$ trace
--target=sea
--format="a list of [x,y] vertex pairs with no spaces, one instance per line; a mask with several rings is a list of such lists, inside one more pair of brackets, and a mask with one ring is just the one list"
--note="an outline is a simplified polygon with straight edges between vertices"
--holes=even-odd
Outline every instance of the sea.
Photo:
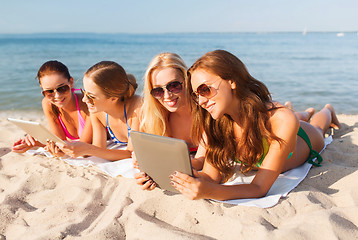
[[252,76],[266,84],[270,91],[274,100],[282,102],[291,101],[296,111],[301,111],[309,107],[321,108],[327,103],[331,103],[336,109],[337,113],[348,114],[358,114],[358,34],[354,32],[345,33],[327,32],[309,32],[305,34],[298,32],[278,33],[174,33],[152,34],[123,34],[69,33],[18,34],[0,34],[0,111],[26,111],[41,110],[41,90],[36,75],[39,68],[43,63],[49,60],[58,60],[67,65],[74,79],[76,87],[82,87],[82,78],[87,69],[99,61],[106,60],[114,61],[123,66],[128,73],[132,73],[137,79],[139,86],[137,93],[142,94],[144,73],[149,63],[154,56],[162,52],[173,52],[179,54],[189,67],[201,56],[207,52],[217,49],[224,49],[234,54],[244,62]]

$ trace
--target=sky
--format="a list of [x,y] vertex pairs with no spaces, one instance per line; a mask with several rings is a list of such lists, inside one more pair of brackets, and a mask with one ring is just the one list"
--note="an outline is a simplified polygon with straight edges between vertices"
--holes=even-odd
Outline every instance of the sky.
[[125,0],[62,0],[58,1],[50,0],[14,0],[10,1],[2,1],[0,9],[0,33],[35,33],[70,32],[119,33],[151,33],[186,32],[270,32],[303,31],[306,27],[308,31],[334,31],[339,32],[358,31],[358,0],[232,0]]

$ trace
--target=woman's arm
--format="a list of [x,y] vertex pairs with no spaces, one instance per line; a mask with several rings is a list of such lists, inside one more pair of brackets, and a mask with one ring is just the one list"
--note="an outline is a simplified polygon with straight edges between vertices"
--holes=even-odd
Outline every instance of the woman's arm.
[[131,151],[126,150],[112,149],[107,149],[107,135],[106,128],[100,119],[104,113],[102,111],[101,113],[91,114],[91,120],[93,131],[93,145],[83,142],[68,142],[64,145],[59,143],[61,150],[72,157],[76,157],[86,155],[90,155],[95,156],[112,161],[114,161],[131,157]]
[[212,199],[223,200],[245,198],[257,198],[265,196],[281,172],[289,154],[294,149],[297,139],[297,133],[299,126],[299,122],[292,112],[286,109],[278,109],[270,119],[273,133],[284,141],[281,144],[276,141],[272,142],[268,152],[261,166],[252,182],[249,184],[231,185],[223,185],[219,184],[221,177],[220,173],[206,161],[205,161],[202,173],[195,173],[196,178],[177,172],[171,176],[173,186],[185,195],[191,199],[207,198]]
[[201,143],[200,143],[194,158],[192,159],[191,160],[191,164],[193,169],[198,170],[196,171],[202,170],[204,164],[206,149],[205,151],[205,146]]
[[89,143],[91,144],[93,139],[93,130],[92,126],[91,117],[88,115],[85,120],[85,125],[81,136],[79,140],[79,141]]
[[44,114],[47,120],[50,131],[63,140],[66,140],[66,136],[64,131],[60,123],[58,118],[56,118],[56,117],[52,111],[52,106],[49,101],[45,98],[43,98],[42,102],[42,106]]

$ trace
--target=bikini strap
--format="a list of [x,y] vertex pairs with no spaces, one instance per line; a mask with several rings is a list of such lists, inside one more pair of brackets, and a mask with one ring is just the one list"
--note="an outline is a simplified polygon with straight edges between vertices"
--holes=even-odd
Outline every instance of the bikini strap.
[[72,91],[75,97],[76,106],[77,108],[77,110],[80,114],[79,106],[76,94],[75,95],[75,90],[78,90],[76,89],[72,89]]
[[[322,156],[316,151],[312,149],[311,141],[310,140],[306,132],[300,127],[297,134],[299,136],[306,142],[310,150],[310,154],[307,160],[306,161],[311,164],[317,166],[321,166],[321,163],[323,160]],[[316,158],[317,158],[316,162],[312,160]]]
[[129,139],[131,129],[128,123],[127,118],[126,110],[126,106],[124,103],[124,113],[127,126],[128,137]]

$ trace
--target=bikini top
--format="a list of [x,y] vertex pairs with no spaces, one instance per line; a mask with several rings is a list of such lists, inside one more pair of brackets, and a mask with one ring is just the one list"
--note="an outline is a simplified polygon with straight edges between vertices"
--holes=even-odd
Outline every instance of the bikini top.
[[[81,136],[85,125],[85,121],[82,116],[80,111],[77,97],[75,93],[74,92],[77,90],[81,90],[79,89],[73,89],[72,87],[71,91],[74,93],[75,100],[77,109],[79,125],[78,128],[78,135],[79,137]],[[69,132],[66,127],[62,120],[60,114],[58,118],[67,138],[73,140],[79,140],[79,138],[73,137]]]
[[[261,165],[269,150],[269,146],[268,142],[266,138],[263,138],[262,143],[263,141],[263,153],[260,158],[256,163],[255,166],[259,168]],[[293,152],[290,152],[288,158],[286,159],[289,159],[293,154]],[[236,162],[241,163],[241,161],[237,160],[236,161]]]
[[[108,113],[107,115],[107,125],[106,127],[110,136],[110,137],[115,143],[125,145],[129,142],[123,142],[117,139],[116,137],[112,131],[109,126],[109,122]],[[130,127],[128,124],[127,119],[126,109],[126,105],[124,103],[124,110],[125,120],[127,125],[128,139],[129,137],[131,128]]]

